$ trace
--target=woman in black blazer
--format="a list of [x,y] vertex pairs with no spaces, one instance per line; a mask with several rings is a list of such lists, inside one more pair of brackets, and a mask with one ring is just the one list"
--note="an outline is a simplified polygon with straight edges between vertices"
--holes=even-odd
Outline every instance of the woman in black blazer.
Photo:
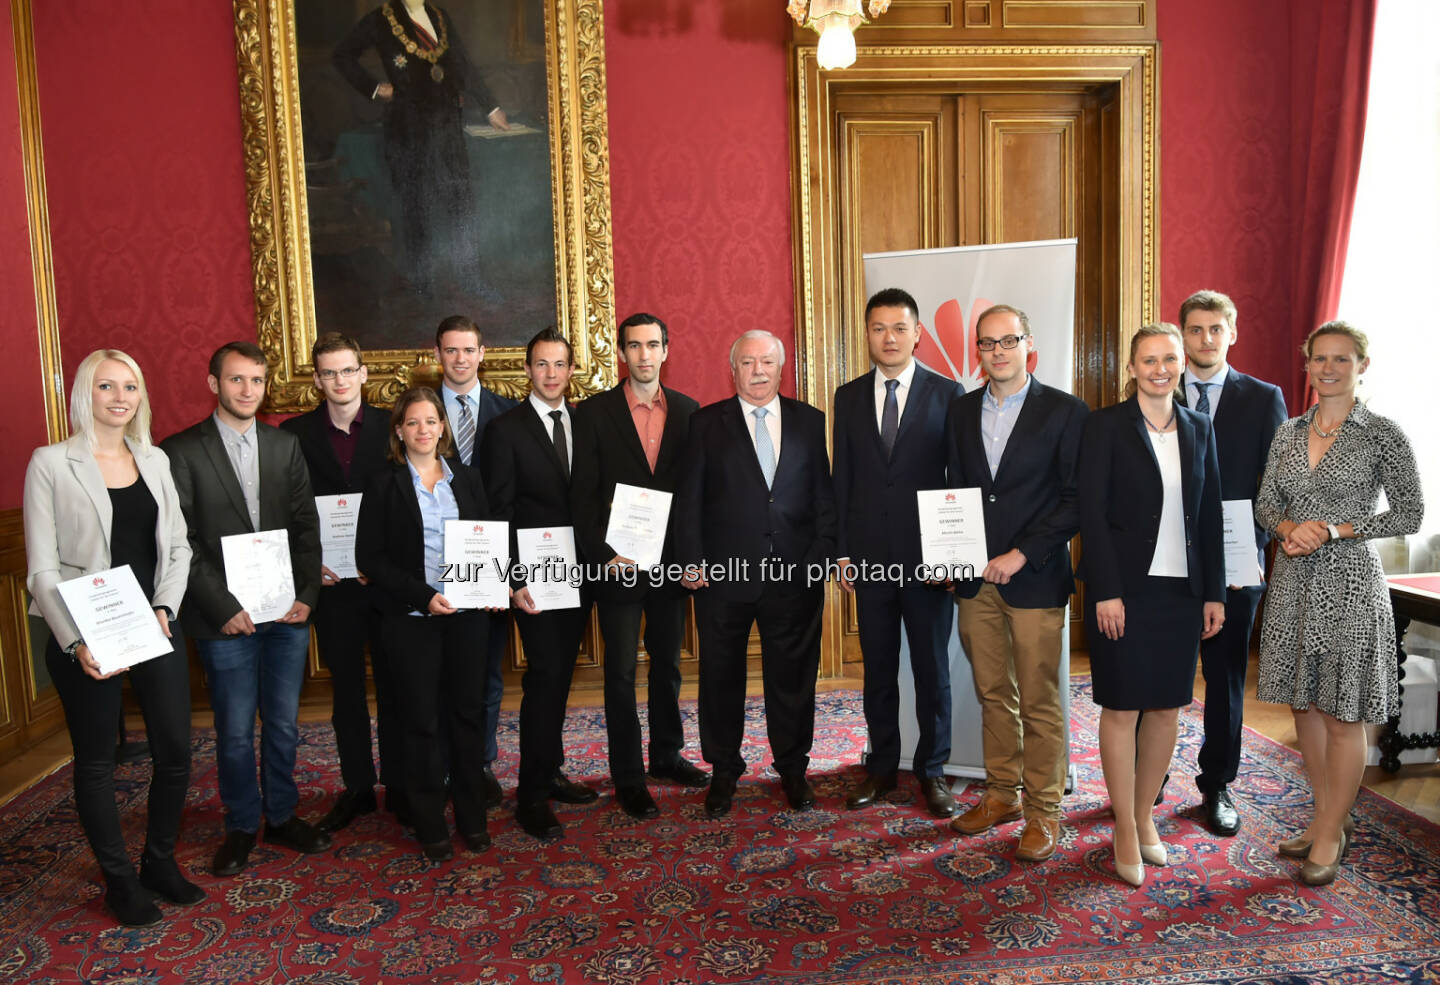
[[381,638],[391,664],[397,714],[401,724],[407,800],[423,856],[437,862],[454,857],[445,816],[447,758],[442,749],[441,708],[448,714],[448,764],[458,829],[469,849],[480,852],[489,846],[483,781],[485,668],[490,616],[483,610],[457,610],[444,595],[441,581],[445,520],[488,520],[490,512],[480,472],[456,459],[441,399],[431,388],[413,387],[400,396],[391,415],[390,469],[375,476],[362,498],[356,537],[356,562],[375,588],[374,600],[382,615]]
[[1219,631],[1224,619],[1225,579],[1218,456],[1209,417],[1177,405],[1172,398],[1184,367],[1183,339],[1176,327],[1165,323],[1143,327],[1131,341],[1128,400],[1090,415],[1085,425],[1079,467],[1082,556],[1080,576],[1086,581],[1086,627],[1092,663],[1094,701],[1102,708],[1099,732],[1102,766],[1115,817],[1114,848],[1117,873],[1135,887],[1144,883],[1144,862],[1164,866],[1167,856],[1152,817],[1153,806],[1175,750],[1179,707],[1191,702],[1199,642]]

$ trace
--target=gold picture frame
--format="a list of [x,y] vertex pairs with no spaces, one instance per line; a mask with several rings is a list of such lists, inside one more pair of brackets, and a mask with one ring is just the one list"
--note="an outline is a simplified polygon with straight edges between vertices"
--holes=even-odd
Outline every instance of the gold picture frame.
[[[315,405],[320,397],[313,384],[309,353],[317,332],[297,60],[295,0],[233,0],[257,339],[270,358],[272,372],[267,407],[271,412],[296,412]],[[573,343],[575,360],[572,393],[579,397],[614,385],[617,376],[613,343],[614,302],[602,0],[544,0],[547,120],[554,241],[556,328]],[[431,348],[367,348],[367,399],[385,405],[414,381],[433,381],[436,375]],[[523,347],[486,348],[485,385],[505,395],[521,396],[529,389],[523,373]]]

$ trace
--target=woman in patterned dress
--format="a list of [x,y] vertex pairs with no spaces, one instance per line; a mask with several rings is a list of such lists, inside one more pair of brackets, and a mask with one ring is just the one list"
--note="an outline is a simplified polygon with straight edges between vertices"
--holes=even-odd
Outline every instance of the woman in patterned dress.
[[[1382,723],[1398,711],[1393,613],[1374,539],[1417,532],[1423,515],[1423,501],[1416,463],[1409,442],[1395,423],[1368,410],[1355,397],[1357,382],[1368,366],[1366,335],[1344,322],[1334,321],[1316,328],[1304,345],[1309,383],[1320,399],[1307,413],[1284,423],[1274,436],[1255,511],[1256,519],[1281,542],[1268,595],[1260,645],[1258,698],[1291,706],[1314,802],[1314,816],[1303,834],[1279,843],[1280,854],[1306,859],[1298,878],[1309,885],[1325,885],[1334,879],[1347,844],[1350,809],[1357,795],[1366,760],[1365,723]],[[1384,513],[1375,512],[1382,487],[1389,506]]]

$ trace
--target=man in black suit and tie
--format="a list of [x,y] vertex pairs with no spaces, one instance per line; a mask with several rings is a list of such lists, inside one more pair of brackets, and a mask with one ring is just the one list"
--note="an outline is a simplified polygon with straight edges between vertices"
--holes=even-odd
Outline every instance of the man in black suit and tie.
[[[331,674],[332,720],[343,785],[342,793],[316,826],[329,833],[341,830],[357,817],[378,808],[374,787],[377,778],[371,752],[370,713],[366,689],[365,654],[368,645],[375,676],[380,777],[386,786],[387,808],[405,817],[401,787],[402,765],[397,744],[399,735],[385,661],[380,648],[379,616],[372,604],[364,575],[342,578],[322,563],[319,599],[313,615],[319,654]],[[326,333],[312,345],[313,382],[324,398],[314,410],[282,422],[280,427],[300,440],[314,496],[356,496],[362,493],[375,473],[387,468],[388,413],[363,401],[367,372],[358,342],[338,333]]]
[[[194,557],[181,615],[186,633],[195,640],[205,671],[215,717],[218,787],[225,810],[226,837],[213,858],[212,871],[217,875],[235,875],[243,869],[264,816],[266,842],[306,853],[325,851],[331,839],[294,813],[299,796],[294,777],[298,732],[298,705],[309,642],[308,622],[320,588],[321,550],[316,509],[300,444],[292,435],[254,419],[266,393],[266,354],[252,342],[238,341],[221,346],[210,358],[208,383],[218,400],[214,414],[167,439],[161,447],[168,454]],[[280,617],[257,624],[228,586],[221,538],[272,530],[286,530],[296,599]],[[257,783],[254,731],[257,710],[262,722],[260,767],[263,782]]]
[[785,358],[782,342],[768,331],[751,330],[733,344],[730,362],[737,395],[694,412],[677,498],[677,560],[685,566],[685,585],[694,589],[700,648],[699,716],[702,753],[714,770],[704,809],[711,818],[728,814],[745,762],[740,753],[743,736],[748,636],[752,625],[759,624],[767,730],[786,800],[794,810],[809,809],[816,796],[805,774],[812,742],[826,570],[833,561],[836,520],[822,411],[778,394]]
[[[510,522],[512,563],[520,561],[515,539],[517,529],[573,527],[570,494],[571,468],[578,438],[565,396],[573,370],[571,344],[553,328],[545,328],[527,343],[525,369],[533,387],[527,401],[494,419],[486,429],[480,456],[491,508],[497,518]],[[563,727],[572,674],[588,614],[584,594],[579,608],[540,611],[524,578],[512,576],[512,607],[526,656],[520,719],[520,760],[516,816],[524,831],[543,840],[563,837],[563,828],[548,804],[550,798],[569,803],[588,803],[599,797],[595,790],[569,780],[563,773]]]
[[[942,769],[950,755],[951,713],[948,647],[955,605],[946,587],[914,577],[922,558],[916,491],[946,488],[946,420],[950,402],[964,392],[962,386],[919,365],[913,354],[924,333],[912,295],[892,287],[870,297],[865,314],[867,346],[874,369],[837,389],[834,404],[834,488],[837,511],[840,584],[855,597],[865,675],[864,707],[871,748],[866,761],[866,778],[847,795],[846,806],[855,809],[870,805],[896,787],[901,748],[898,683],[901,624],[905,629],[913,675],[919,735],[911,764],[930,812],[938,817],[951,817],[956,806]],[[887,574],[897,564],[904,572],[898,582]]]
[[[497,394],[481,385],[478,374],[486,356],[480,329],[470,318],[453,314],[440,321],[435,338],[435,354],[442,370],[440,393],[458,456],[465,465],[479,465],[478,451],[489,421],[518,405],[518,401]],[[497,733],[500,710],[504,692],[504,662],[510,624],[508,614],[498,613],[492,617],[487,642],[486,664],[485,721],[486,746],[483,759],[484,791],[487,809],[493,811],[502,804],[503,793],[492,766],[498,755]]]
[[[610,390],[592,397],[576,407],[575,424],[582,436],[576,443],[571,499],[579,550],[604,572],[592,585],[604,647],[605,709],[610,765],[618,803],[627,814],[640,818],[658,817],[659,810],[647,788],[635,689],[637,654],[643,616],[648,660],[649,775],[694,787],[706,786],[709,776],[681,756],[684,738],[678,703],[681,678],[679,663],[684,624],[685,594],[678,580],[656,580],[605,541],[616,483],[673,493],[692,415],[699,406],[691,397],[660,384],[660,370],[668,355],[668,327],[655,315],[638,313],[622,321],[617,330],[617,345],[629,377]],[[673,536],[668,536],[662,564],[673,559]]]
[[[1255,500],[1275,432],[1287,416],[1281,389],[1231,368],[1227,362],[1228,349],[1237,340],[1235,305],[1227,295],[1202,289],[1185,300],[1179,311],[1188,365],[1176,397],[1192,409],[1210,415],[1214,426],[1224,500]],[[1198,757],[1197,786],[1203,796],[1206,824],[1218,836],[1234,836],[1241,820],[1227,787],[1237,776],[1240,761],[1244,698],[1251,631],[1264,585],[1241,587],[1227,586],[1224,625],[1217,634],[1201,642],[1201,665],[1205,682],[1204,737]],[[1268,536],[1258,522],[1254,527],[1258,579],[1263,573],[1263,552]]]
[[976,324],[977,350],[988,381],[986,388],[966,395],[952,406],[950,417],[949,478],[952,486],[981,489],[988,551],[993,555],[977,579],[957,582],[960,634],[972,671],[982,713],[986,790],[978,804],[951,822],[952,829],[967,836],[982,833],[998,824],[1026,817],[1015,855],[1023,861],[1039,861],[1052,856],[1058,844],[1068,755],[1059,675],[1066,604],[1074,588],[1068,544],[1078,529],[1077,459],[1087,406],[1075,396],[1042,384],[1027,372],[1027,362],[1035,347],[1027,316],[1017,308],[1000,304],[983,311]]

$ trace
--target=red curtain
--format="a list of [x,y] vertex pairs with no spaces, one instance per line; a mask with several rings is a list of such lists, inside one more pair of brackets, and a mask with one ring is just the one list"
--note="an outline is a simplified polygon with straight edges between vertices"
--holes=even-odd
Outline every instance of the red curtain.
[[[1291,234],[1293,265],[1290,331],[1296,347],[1318,324],[1336,317],[1362,151],[1377,0],[1291,0]],[[1310,401],[1304,372],[1297,356],[1290,388],[1293,412],[1300,412]]]

